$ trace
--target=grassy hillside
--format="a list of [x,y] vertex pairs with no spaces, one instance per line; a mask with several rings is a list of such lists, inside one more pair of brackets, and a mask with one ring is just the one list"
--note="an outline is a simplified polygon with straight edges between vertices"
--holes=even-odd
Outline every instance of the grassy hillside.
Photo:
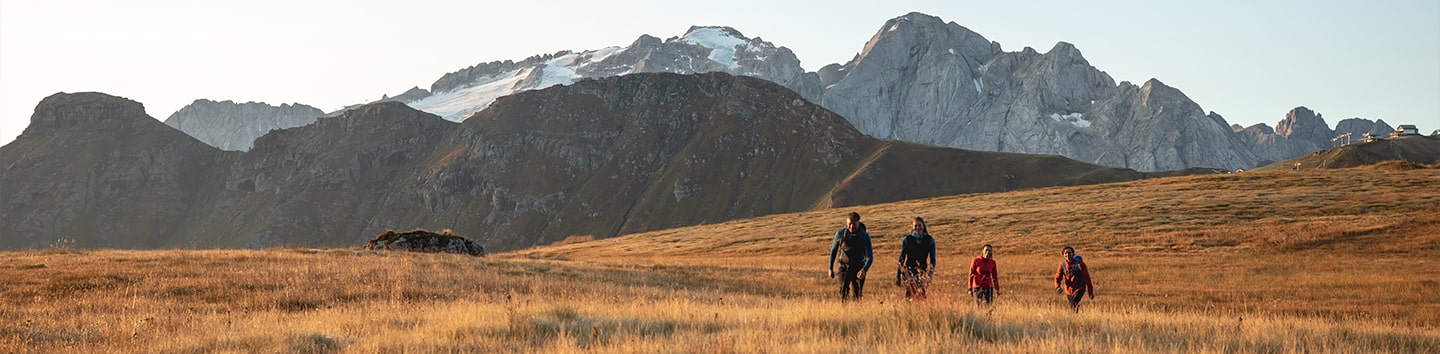
[[[951,197],[776,216],[543,247],[485,258],[359,250],[131,251],[55,249],[0,254],[0,276],[9,282],[0,291],[0,352],[700,352],[969,351],[1008,352],[1440,352],[1440,261],[1433,256],[1440,247],[1440,169],[1389,170],[1365,168],[1163,178],[1124,183]],[[879,242],[865,300],[844,305],[834,299],[834,282],[824,276],[825,249],[844,212],[859,210]],[[914,215],[926,216],[940,243],[940,267],[932,298],[922,303],[905,303],[900,289],[889,284],[899,234]],[[1098,296],[1072,314],[1050,290],[1059,247],[1074,244],[1091,266]],[[964,266],[983,242],[996,245],[1003,290],[995,307],[978,310],[963,297]]]
[[1264,172],[1163,178],[1108,184],[1034,189],[1003,193],[965,195],[762,217],[716,224],[652,232],[577,244],[538,248],[515,253],[543,257],[692,257],[713,254],[792,256],[815,256],[828,246],[833,232],[843,226],[844,213],[859,211],[881,248],[897,247],[913,216],[925,216],[943,254],[973,254],[986,242],[1009,254],[1055,254],[1067,244],[1090,253],[1144,255],[1232,253],[1268,255],[1302,252],[1339,253],[1419,253],[1440,250],[1440,187],[1440,169],[1399,170],[1376,167],[1353,169]]
[[1258,168],[1255,170],[1285,170],[1327,168],[1347,168],[1372,165],[1388,161],[1398,161],[1421,165],[1432,165],[1440,163],[1440,137],[1426,136],[1404,136],[1338,147],[1279,162]]

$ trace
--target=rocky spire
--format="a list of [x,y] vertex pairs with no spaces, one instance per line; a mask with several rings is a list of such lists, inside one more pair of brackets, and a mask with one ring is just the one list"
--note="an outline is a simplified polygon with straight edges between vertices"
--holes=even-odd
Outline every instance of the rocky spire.
[[1327,123],[1323,120],[1322,116],[1303,106],[1292,109],[1287,113],[1284,119],[1277,123],[1275,130],[1276,134],[1287,139],[1296,140],[1322,140],[1327,141],[1335,136],[1335,132],[1329,128]]

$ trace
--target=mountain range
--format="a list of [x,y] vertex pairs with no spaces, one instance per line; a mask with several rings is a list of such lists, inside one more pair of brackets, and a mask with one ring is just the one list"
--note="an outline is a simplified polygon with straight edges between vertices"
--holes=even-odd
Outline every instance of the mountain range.
[[[453,121],[463,121],[504,95],[556,85],[567,85],[581,79],[649,72],[691,73],[718,72],[762,78],[779,84],[846,118],[863,133],[876,138],[974,150],[1059,155],[1100,165],[1155,171],[1200,167],[1233,169],[1249,168],[1328,148],[1332,138],[1341,133],[1388,130],[1388,125],[1355,117],[1356,123],[1331,129],[1318,115],[1300,106],[1272,129],[1264,124],[1236,130],[1219,114],[1205,111],[1181,91],[1154,78],[1139,84],[1118,82],[1089,63],[1075,46],[1061,41],[1043,54],[1027,47],[1017,52],[1003,52],[1000,44],[955,23],[921,13],[912,13],[884,22],[853,60],[824,66],[816,72],[805,72],[791,50],[726,27],[692,27],[682,35],[664,40],[644,34],[627,46],[539,55],[517,61],[486,62],[443,75],[426,89],[416,87],[380,101],[397,101]],[[197,137],[237,130],[230,125],[218,123],[208,127],[198,125],[181,129]],[[268,125],[242,128],[248,132],[268,129]]]
[[490,251],[523,248],[583,235],[599,237],[773,214],[934,196],[1119,181],[1212,170],[1192,170],[1159,174],[1099,166],[1059,157],[971,151],[876,139],[861,133],[840,116],[771,81],[719,73],[689,75],[649,73],[586,80],[504,96],[459,124],[394,101],[369,104],[303,126],[276,130],[260,137],[248,151],[224,151],[146,116],[140,103],[99,93],[56,94],[40,102],[25,133],[0,149],[0,228],[0,247],[7,249],[44,247],[60,239],[72,239],[78,247],[156,248],[163,247],[352,246],[386,230],[445,229],[484,243]]

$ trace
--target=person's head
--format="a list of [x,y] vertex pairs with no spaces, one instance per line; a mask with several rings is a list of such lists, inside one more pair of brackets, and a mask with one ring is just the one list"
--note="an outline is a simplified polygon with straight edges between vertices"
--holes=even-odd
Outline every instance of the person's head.
[[859,231],[860,219],[860,215],[856,212],[851,212],[848,216],[846,226],[847,230],[853,233]]
[[915,217],[912,223],[912,232],[916,234],[921,235],[928,233],[928,229],[925,222],[923,218],[919,217]]
[[1072,260],[1075,254],[1073,247],[1069,246],[1065,246],[1062,250],[1063,255],[1067,261]]
[[993,249],[991,245],[989,244],[985,244],[982,248],[982,254],[981,252],[982,257],[986,259],[990,259],[993,258]]

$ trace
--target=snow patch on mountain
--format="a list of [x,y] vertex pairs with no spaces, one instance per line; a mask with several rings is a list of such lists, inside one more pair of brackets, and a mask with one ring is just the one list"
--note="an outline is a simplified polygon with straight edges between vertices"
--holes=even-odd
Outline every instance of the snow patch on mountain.
[[1079,128],[1087,128],[1091,126],[1091,122],[1083,118],[1083,114],[1078,112],[1064,115],[1056,113],[1051,113],[1050,118],[1058,122],[1067,122]]
[[[422,99],[406,103],[413,108],[435,114],[452,121],[462,121],[492,103],[499,97],[512,94],[519,91],[547,88],[556,85],[569,85],[585,77],[577,71],[590,65],[595,64],[623,51],[624,47],[613,46],[576,53],[565,53],[540,63],[533,67],[521,68],[477,79],[464,88],[436,93]],[[530,83],[523,82],[529,76],[538,69],[538,79]]]
[[595,50],[587,51],[583,53],[586,57],[585,61],[579,65],[587,65],[593,63],[599,62],[615,54],[622,52],[625,48],[617,46],[611,46]]
[[413,108],[435,114],[453,121],[461,121],[480,109],[494,102],[496,98],[513,93],[514,87],[532,72],[536,68],[522,68],[497,75],[477,79],[473,85],[461,89],[439,93],[407,104]]
[[541,89],[556,85],[569,85],[581,77],[575,69],[580,66],[578,62],[581,56],[573,53],[557,57],[545,63],[541,66],[542,70],[539,82],[535,85],[534,89]]
[[734,61],[737,46],[747,50],[755,49],[746,41],[732,36],[724,28],[708,27],[703,27],[692,30],[679,40],[683,42],[712,49],[708,58],[732,70],[739,69],[739,65]]

